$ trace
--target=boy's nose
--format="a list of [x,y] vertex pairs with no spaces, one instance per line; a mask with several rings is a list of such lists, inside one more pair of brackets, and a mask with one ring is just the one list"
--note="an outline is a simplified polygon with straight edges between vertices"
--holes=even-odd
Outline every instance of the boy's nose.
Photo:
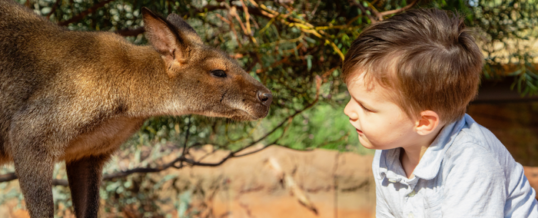
[[344,114],[348,116],[351,119],[349,120],[354,120],[358,119],[357,113],[353,110],[353,108],[351,104],[352,103],[351,100],[350,100],[344,109]]

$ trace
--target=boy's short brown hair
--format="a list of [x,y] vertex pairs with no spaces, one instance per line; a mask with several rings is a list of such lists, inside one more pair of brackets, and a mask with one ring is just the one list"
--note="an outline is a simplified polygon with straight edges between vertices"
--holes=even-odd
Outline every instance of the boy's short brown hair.
[[377,82],[381,85],[395,91],[391,95],[395,101],[410,118],[417,118],[422,110],[432,110],[438,113],[441,120],[449,123],[460,119],[464,114],[468,103],[476,96],[483,63],[483,57],[481,52],[471,36],[465,30],[465,26],[462,18],[455,14],[436,9],[415,9],[375,24],[364,30],[352,44],[346,55],[343,67],[343,75],[346,82],[353,76],[362,73],[366,73],[364,77]]

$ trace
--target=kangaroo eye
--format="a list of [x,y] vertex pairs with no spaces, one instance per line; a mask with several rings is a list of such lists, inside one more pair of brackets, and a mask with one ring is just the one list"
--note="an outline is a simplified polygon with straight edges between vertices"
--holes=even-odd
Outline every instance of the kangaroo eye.
[[224,72],[226,71],[220,70],[212,70],[211,73],[213,76],[224,78],[228,75]]

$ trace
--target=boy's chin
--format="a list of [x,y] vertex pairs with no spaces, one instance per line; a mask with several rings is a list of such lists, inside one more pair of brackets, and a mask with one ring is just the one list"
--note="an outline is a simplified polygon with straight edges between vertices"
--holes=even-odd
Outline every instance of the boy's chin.
[[376,147],[372,145],[369,141],[365,140],[364,138],[359,135],[358,137],[359,141],[363,147],[367,148],[368,149],[377,149]]
[[382,150],[386,150],[394,148],[393,147],[385,145],[381,145],[377,144],[378,145],[373,144],[363,135],[358,137],[360,142],[362,146],[368,149]]
[[362,146],[368,149],[374,149],[378,150],[379,149],[375,147],[370,145],[366,145],[361,143]]

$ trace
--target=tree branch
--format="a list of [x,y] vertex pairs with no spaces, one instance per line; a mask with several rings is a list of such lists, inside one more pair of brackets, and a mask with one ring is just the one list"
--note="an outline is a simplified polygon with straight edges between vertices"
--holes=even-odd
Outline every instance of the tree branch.
[[57,0],[53,6],[51,10],[47,16],[47,19],[51,18],[50,17],[56,10],[60,5],[62,1],[63,0]]
[[[144,33],[145,31],[144,27],[137,27],[139,28],[131,29],[125,29],[114,31],[118,34],[125,37],[132,36],[137,36],[140,34]],[[210,5],[198,9],[194,11],[195,14],[199,13],[203,13],[207,11],[224,10],[229,10],[224,6],[218,6]],[[251,7],[247,7],[235,6],[239,9],[242,9],[244,13],[251,14],[259,15],[260,16],[264,16],[259,9]],[[69,21],[73,19],[74,18],[71,19],[63,22],[67,22],[71,23],[76,21]]]
[[[218,10],[229,10],[226,6],[222,5],[216,5],[218,6],[213,5],[209,5],[195,10],[194,13],[194,14],[201,13]],[[234,6],[238,9],[241,9],[246,13],[252,14],[260,16],[265,16],[265,14],[259,9],[254,7],[250,7]]]
[[[13,173],[9,173],[1,175],[0,176],[0,182],[6,182],[11,181],[19,178],[17,176],[13,171]],[[68,186],[68,184],[67,180],[63,180],[53,179],[53,185],[56,186]]]
[[1,175],[0,176],[0,182],[4,182],[14,180],[18,178],[16,174],[14,173],[9,173]]
[[182,151],[182,155],[180,156],[184,157],[187,153],[188,155],[188,149],[187,149],[189,134],[190,136],[191,119],[191,115],[189,115],[187,119],[188,119],[187,128],[185,135],[185,138]]
[[393,14],[399,13],[408,9],[412,7],[418,3],[420,1],[418,0],[414,0],[414,1],[402,8],[388,11],[381,12],[380,14],[381,16],[385,16]]
[[[386,16],[402,12],[411,8],[416,5],[419,1],[420,0],[415,0],[402,8],[388,11],[380,12],[376,9],[370,3],[370,7],[366,7],[360,3],[355,2],[354,0],[350,0],[351,5],[353,5],[359,7],[361,11],[367,15],[370,20],[374,23],[378,21],[382,21],[384,16]],[[368,11],[375,16],[373,16],[366,13],[367,11]]]
[[124,29],[115,31],[115,33],[125,37],[130,36],[137,36],[145,32],[145,28],[143,27],[139,27],[135,29]]
[[[375,23],[383,19],[377,11],[370,8],[368,8],[364,6],[360,3],[355,2],[354,0],[351,0],[349,1],[351,5],[359,7],[360,10],[369,18],[372,23]],[[370,12],[370,14],[366,13],[369,12]],[[376,16],[373,16],[374,15]]]
[[69,19],[65,21],[59,22],[58,25],[63,26],[65,26],[71,23],[73,23],[81,20],[89,14],[93,13],[94,12],[105,5],[106,4],[111,2],[115,0],[106,0],[102,2],[96,4],[90,8],[84,11],[77,15],[76,15]]

